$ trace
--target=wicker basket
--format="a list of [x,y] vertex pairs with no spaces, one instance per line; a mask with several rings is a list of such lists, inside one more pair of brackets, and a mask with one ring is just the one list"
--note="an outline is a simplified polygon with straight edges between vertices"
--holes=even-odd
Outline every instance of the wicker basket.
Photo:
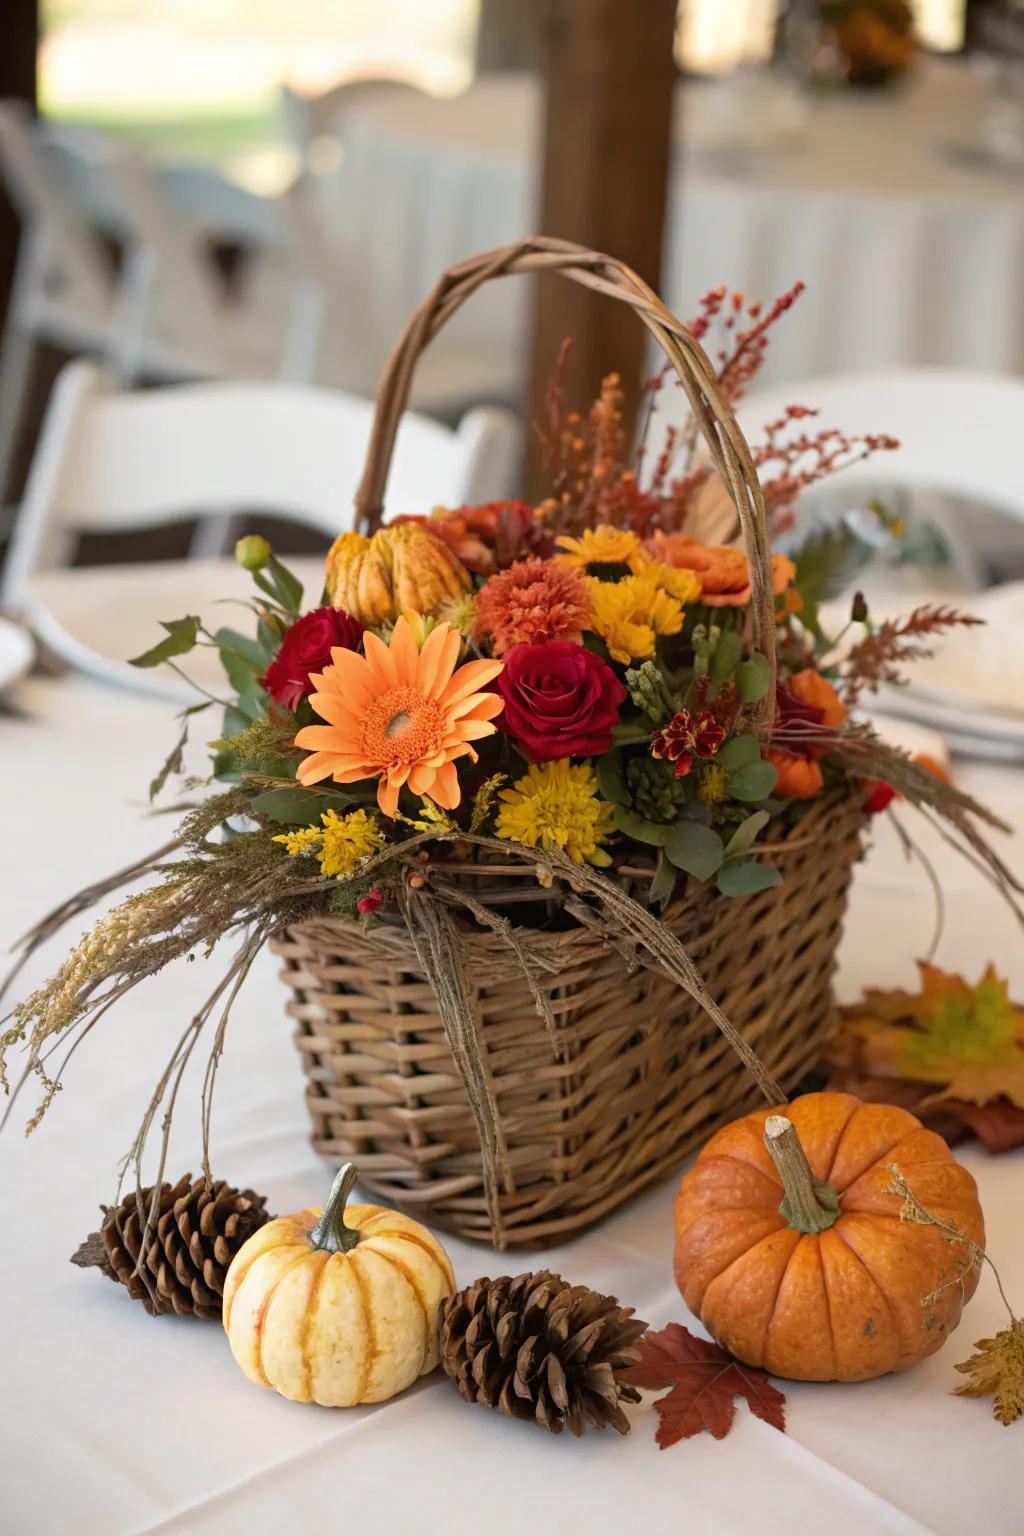
[[[812,804],[772,850],[784,883],[759,895],[729,900],[690,880],[663,920],[699,970],[704,986],[692,990],[729,1016],[716,1026],[699,1001],[654,969],[619,929],[567,922],[530,928],[529,947],[549,963],[540,980],[556,1024],[552,1041],[520,965],[496,933],[461,919],[461,954],[473,1010],[472,1069],[486,1086],[504,1174],[499,1185],[489,1171],[483,1131],[465,1086],[465,1060],[453,1052],[429,977],[401,920],[369,928],[327,915],[280,930],[272,942],[294,996],[289,1006],[307,1074],[315,1150],[338,1162],[355,1159],[366,1188],[440,1227],[502,1247],[547,1242],[591,1224],[672,1168],[719,1125],[751,1105],[759,1092],[719,1030],[732,1022],[783,1087],[791,1087],[818,1060],[832,1027],[831,979],[852,866],[859,856],[864,813],[853,797],[837,792]],[[388,465],[417,356],[448,317],[487,279],[518,272],[557,271],[632,306],[673,362],[724,483],[730,488],[750,559],[752,636],[774,670],[774,609],[763,502],[750,453],[700,346],[642,282],[617,262],[560,241],[537,238],[475,259],[447,273],[414,317],[386,369],[357,509],[364,528],[378,525]],[[775,705],[773,685],[758,724],[767,731]]]

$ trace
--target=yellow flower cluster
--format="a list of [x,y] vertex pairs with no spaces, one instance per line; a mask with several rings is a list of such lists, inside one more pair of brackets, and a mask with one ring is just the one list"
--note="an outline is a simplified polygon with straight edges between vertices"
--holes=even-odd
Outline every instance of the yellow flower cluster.
[[694,601],[700,594],[700,580],[691,572],[671,568],[652,561],[638,573],[613,583],[592,579],[588,581],[593,609],[592,629],[604,640],[613,659],[625,665],[652,656],[658,636],[679,634],[683,624],[685,603]]
[[500,792],[501,807],[497,819],[498,836],[531,848],[561,848],[576,862],[607,865],[612,861],[603,846],[613,831],[613,806],[599,799],[596,775],[588,764],[571,765],[568,758],[531,766],[513,787]]
[[306,827],[274,837],[273,841],[282,844],[290,857],[306,855],[317,857],[322,875],[329,877],[344,878],[353,872],[361,862],[383,846],[384,839],[375,817],[360,808],[341,817],[333,808],[321,814],[322,828]]
[[579,537],[561,536],[555,541],[561,553],[555,557],[561,564],[580,570],[585,575],[599,579],[625,574],[626,569],[636,575],[649,560],[636,535],[628,529],[619,529],[606,524],[584,530]]
[[604,640],[613,659],[623,665],[652,656],[658,636],[678,634],[682,628],[685,605],[694,601],[701,595],[701,576],[689,569],[678,569],[651,558],[632,531],[605,525],[583,531],[578,538],[563,536],[556,541],[561,552],[555,559],[586,574],[593,612],[590,628]]

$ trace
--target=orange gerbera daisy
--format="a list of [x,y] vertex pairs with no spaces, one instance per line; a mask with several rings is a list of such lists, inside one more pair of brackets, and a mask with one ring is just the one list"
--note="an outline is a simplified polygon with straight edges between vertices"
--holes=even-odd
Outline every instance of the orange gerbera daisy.
[[303,727],[294,745],[312,750],[296,771],[299,782],[307,786],[329,777],[342,784],[379,775],[377,802],[386,816],[396,814],[401,787],[407,784],[414,795],[428,796],[445,809],[458,807],[461,793],[453,760],[465,755],[477,760],[471,742],[495,733],[491,722],[504,706],[499,694],[482,691],[504,668],[498,660],[476,660],[456,668],[462,637],[447,623],[438,624],[418,650],[410,622],[403,615],[396,623],[388,646],[369,630],[364,635],[365,656],[340,647],[332,650],[332,665],[311,678],[317,690],[309,697],[312,707],[328,724]]

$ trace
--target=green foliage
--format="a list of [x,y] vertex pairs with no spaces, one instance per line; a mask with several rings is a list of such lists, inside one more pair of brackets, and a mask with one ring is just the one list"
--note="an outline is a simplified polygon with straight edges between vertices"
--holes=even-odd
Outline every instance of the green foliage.
[[768,690],[770,675],[767,659],[759,652],[754,652],[749,658],[741,662],[736,668],[735,675],[738,696],[741,703],[748,704],[757,702],[764,697]]
[[627,668],[625,676],[626,686],[634,703],[654,726],[659,726],[677,712],[679,705],[660,666],[650,657],[637,667]]
[[736,829],[725,848],[725,858],[729,859],[746,854],[754,843],[759,833],[771,818],[769,812],[763,808],[746,817]]
[[673,827],[665,844],[665,853],[672,864],[702,882],[714,875],[721,866],[724,855],[724,847],[720,836],[712,828],[693,821],[680,821]]
[[669,825],[648,820],[626,806],[615,804],[613,814],[613,818],[616,829],[634,840],[653,846],[660,847],[664,845],[672,829]]
[[742,896],[754,894],[779,885],[782,879],[780,871],[773,867],[761,864],[755,859],[733,859],[724,863],[718,874],[717,884],[720,892],[727,896]]
[[761,801],[771,794],[777,781],[777,773],[773,765],[765,761],[758,761],[747,764],[727,774],[727,785],[730,796],[734,799],[746,802]]
[[302,583],[272,554],[263,568],[253,573],[253,579],[256,585],[280,607],[291,621],[299,616],[301,609],[303,592]]
[[353,805],[353,797],[334,789],[294,785],[266,790],[251,799],[251,810],[253,815],[291,826],[302,826],[318,824],[322,812],[332,808],[341,812]]
[[757,736],[748,733],[736,736],[725,742],[719,750],[714,761],[729,773],[760,761],[760,750]]
[[262,717],[246,724],[243,729],[234,734],[216,739],[209,743],[211,750],[236,767],[269,775],[284,776],[288,774],[292,763],[298,755],[291,747],[295,732],[295,722],[290,716],[287,722]]
[[178,656],[188,654],[196,645],[201,625],[200,619],[194,615],[180,619],[160,622],[161,626],[167,633],[167,637],[145,652],[129,661],[130,665],[140,668],[152,668]]
[[632,807],[646,820],[663,823],[676,821],[686,805],[687,791],[685,779],[675,777],[672,762],[644,756],[634,756],[627,762],[625,775]]
[[209,708],[212,701],[202,701],[181,711],[178,717],[182,723],[178,738],[157,774],[151,782],[149,788],[149,797],[151,804],[163,789],[169,777],[173,774],[182,774],[184,766],[184,748],[188,739],[189,723],[192,716]]

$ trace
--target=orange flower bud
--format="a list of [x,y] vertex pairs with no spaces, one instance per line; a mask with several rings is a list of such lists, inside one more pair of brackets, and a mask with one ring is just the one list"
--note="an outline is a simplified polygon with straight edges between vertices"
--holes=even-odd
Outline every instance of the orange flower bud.
[[821,769],[817,761],[778,749],[770,749],[765,758],[776,768],[777,780],[773,793],[782,798],[804,799],[817,795],[823,787],[823,778]]

